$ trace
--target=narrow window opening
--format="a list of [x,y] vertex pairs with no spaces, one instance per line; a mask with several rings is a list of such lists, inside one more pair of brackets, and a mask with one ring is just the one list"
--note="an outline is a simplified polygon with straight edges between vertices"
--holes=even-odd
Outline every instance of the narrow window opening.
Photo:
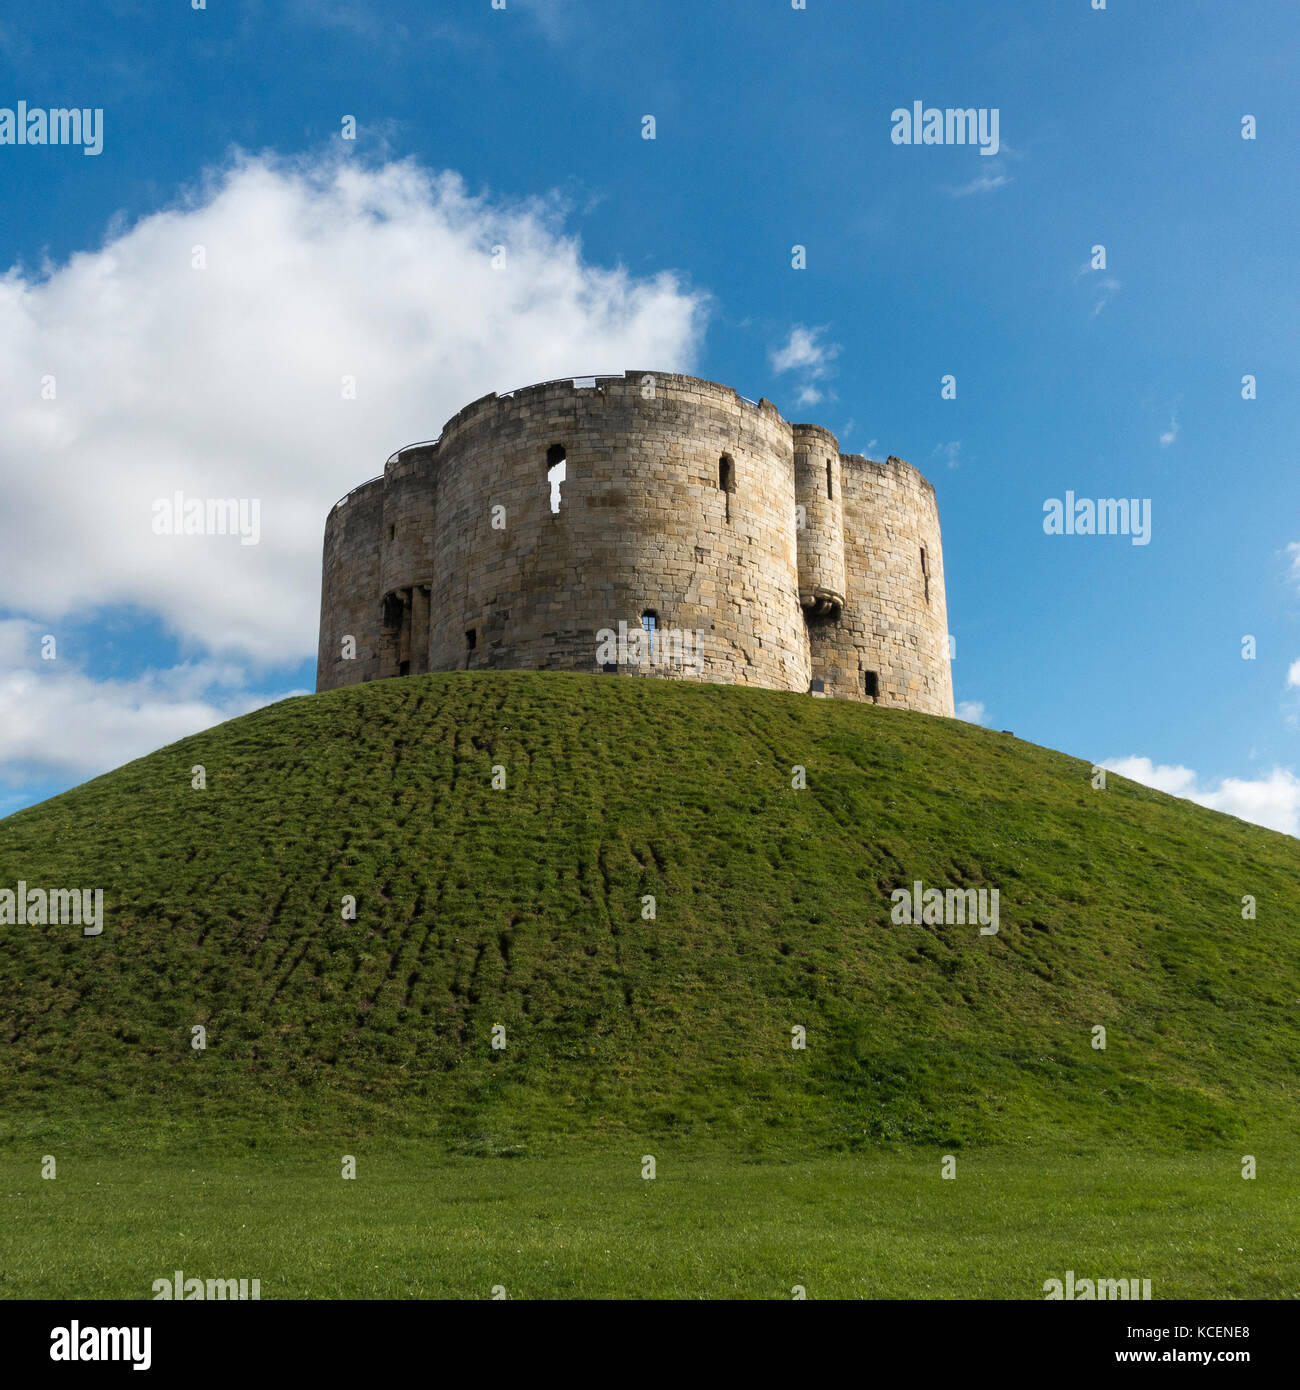
[[724,492],[724,503],[725,519],[731,521],[730,496],[736,491],[735,468],[734,462],[729,454],[723,454],[719,461],[719,488]]
[[828,459],[826,463],[826,478],[827,498],[833,500],[833,485],[832,462]]
[[390,524],[388,531],[388,537],[391,542],[395,537],[395,524]]
[[924,592],[925,600],[928,606],[930,599],[930,581],[928,569],[927,553],[925,547],[921,547],[920,551],[921,563],[921,567],[924,583]]
[[465,632],[467,651],[474,651],[476,647],[477,632],[476,629],[470,629]]
[[865,691],[867,698],[878,703],[879,695],[879,680],[878,673],[874,671],[866,671],[864,677]]
[[649,635],[650,656],[654,657],[656,639],[655,635],[658,627],[658,615],[656,611],[647,609],[641,615],[641,626]]
[[558,514],[562,503],[561,486],[567,478],[567,455],[563,445],[555,444],[547,450],[547,478],[550,490],[550,509],[552,514]]

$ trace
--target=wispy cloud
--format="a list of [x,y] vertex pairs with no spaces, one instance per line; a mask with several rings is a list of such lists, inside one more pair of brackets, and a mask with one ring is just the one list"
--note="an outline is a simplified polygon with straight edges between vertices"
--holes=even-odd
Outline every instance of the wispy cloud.
[[511,4],[530,16],[541,31],[545,38],[554,43],[566,43],[574,36],[578,23],[573,0],[510,0]]
[[386,20],[371,7],[358,0],[294,0],[293,13],[298,19],[343,31],[368,42],[391,42],[409,39],[409,32],[404,25]]
[[991,167],[978,175],[968,183],[946,189],[951,198],[961,198],[979,194],[991,193],[1014,182],[1012,177],[999,169]]
[[1160,436],[1159,442],[1162,448],[1167,448],[1171,446],[1177,441],[1180,431],[1180,427],[1176,412],[1171,415],[1168,428]]
[[1092,295],[1093,303],[1090,316],[1095,317],[1105,309],[1122,287],[1122,283],[1116,276],[1106,273],[1104,269],[1093,265],[1091,261],[1086,261],[1077,267],[1074,276],[1076,282],[1083,281],[1088,292]]
[[961,461],[962,442],[958,440],[939,444],[932,450],[931,459],[943,459],[949,468],[957,468]]
[[824,327],[808,327],[804,325],[794,325],[785,343],[770,350],[769,360],[773,370],[780,374],[792,373],[798,376],[797,402],[801,405],[816,404],[825,398],[825,392],[820,385],[832,372],[832,363],[842,349],[838,344],[823,342],[820,335],[825,331]]
[[1116,277],[1108,276],[1096,282],[1094,288],[1096,293],[1091,314],[1094,317],[1100,314],[1108,305],[1121,288],[1121,283]]
[[1289,568],[1289,580],[1300,590],[1300,542],[1294,542],[1287,546],[1287,554],[1291,557]]
[[[395,52],[407,50],[412,43],[433,41],[463,49],[475,49],[484,43],[481,32],[442,17],[405,14],[404,19],[414,22],[414,30],[405,22],[386,13],[372,0],[293,0],[288,14],[298,22],[340,31],[353,40]],[[511,5],[523,5],[525,0],[511,0]]]

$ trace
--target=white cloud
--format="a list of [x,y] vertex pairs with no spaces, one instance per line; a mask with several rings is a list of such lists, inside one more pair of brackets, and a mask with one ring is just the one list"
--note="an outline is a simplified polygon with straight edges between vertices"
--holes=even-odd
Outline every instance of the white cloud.
[[976,194],[992,192],[1009,184],[1013,179],[1005,173],[995,169],[988,169],[966,184],[947,189],[952,198],[960,198]]
[[390,16],[379,16],[358,0],[295,0],[291,11],[297,19],[312,21],[327,27],[344,30],[357,37],[372,41],[409,40],[410,34],[405,25],[394,22]]
[[[9,793],[43,777],[79,780],[102,773],[171,742],[284,697],[252,695],[242,688],[243,671],[209,663],[190,663],[127,680],[93,680],[61,659],[4,671],[0,676],[0,762],[5,768],[3,791]],[[27,799],[8,795],[0,805]]]
[[1121,287],[1121,283],[1116,277],[1107,277],[1097,282],[1096,287],[1098,295],[1093,307],[1091,316],[1096,316],[1101,313]]
[[1291,664],[1288,670],[1286,681],[1287,689],[1300,688],[1300,659]]
[[932,452],[931,458],[941,458],[945,460],[949,468],[955,468],[960,465],[962,444],[960,440],[938,444]]
[[1159,443],[1162,448],[1170,447],[1177,441],[1180,431],[1180,426],[1175,413],[1171,416],[1168,429],[1160,435]]
[[771,364],[776,371],[783,372],[799,369],[821,371],[829,360],[839,351],[837,347],[824,345],[817,342],[817,336],[824,330],[820,328],[810,329],[797,324],[791,331],[784,347],[773,349],[770,354]]
[[825,328],[794,325],[791,330],[785,344],[769,350],[769,360],[773,370],[780,374],[795,373],[798,377],[797,400],[800,405],[814,404],[824,399],[825,393],[816,383],[824,380],[832,372],[832,363],[841,350],[838,344],[822,342],[820,338]]
[[1189,799],[1197,781],[1195,772],[1183,766],[1155,765],[1149,758],[1134,756],[1125,758],[1105,760],[1099,765],[1152,788]]
[[[103,246],[37,272],[15,266],[0,281],[0,512],[8,522],[0,607],[50,623],[106,605],[135,604],[197,650],[270,665],[297,663],[315,650],[323,521],[335,499],[377,472],[396,447],[435,435],[447,417],[481,394],[560,376],[647,367],[691,371],[705,320],[705,297],[668,272],[647,279],[585,262],[555,200],[506,203],[468,194],[455,174],[431,174],[410,161],[367,166],[344,157],[296,161],[234,155],[229,166],[174,207],[111,233]],[[151,503],[180,489],[189,496],[260,499],[262,543],[242,547],[236,538],[154,536]],[[118,691],[160,733],[189,732],[218,707],[205,705],[174,721],[160,712],[166,691]],[[356,400],[341,399],[343,377],[356,377]],[[492,269],[492,247],[506,247],[506,268]],[[57,399],[41,399],[44,377],[56,379]],[[190,268],[195,246],[204,248],[207,270]]]
[[563,42],[568,40],[579,23],[579,16],[574,13],[573,0],[514,0],[514,4],[530,15],[538,25],[545,37],[553,42]]
[[[1100,273],[1100,268],[1093,265],[1091,261],[1083,261],[1076,269],[1074,277],[1076,283],[1082,281],[1086,289],[1095,296],[1091,316],[1095,317],[1103,311],[1122,287],[1121,281],[1113,275]],[[1176,437],[1177,427],[1170,422]]]
[[1202,786],[1196,772],[1183,766],[1156,765],[1147,757],[1131,756],[1125,758],[1105,760],[1101,766],[1152,788],[1293,836],[1300,836],[1300,778],[1288,769],[1276,767],[1258,779],[1223,778],[1215,785]]
[[38,624],[25,618],[0,619],[0,671],[30,663],[38,654],[42,633]]
[[93,679],[80,669],[57,640],[52,661],[41,658],[45,625],[19,618],[0,621],[0,816],[32,801],[32,792],[42,783],[74,783],[102,773],[191,734],[290,695],[309,693],[300,689],[267,696],[248,690],[249,671],[237,663],[203,660],[151,671],[130,679]]
[[1295,542],[1287,546],[1287,554],[1291,557],[1289,575],[1290,581],[1300,588],[1300,542]]
[[960,720],[982,726],[987,726],[986,709],[984,703],[977,701],[964,701],[958,703],[956,709],[956,717]]

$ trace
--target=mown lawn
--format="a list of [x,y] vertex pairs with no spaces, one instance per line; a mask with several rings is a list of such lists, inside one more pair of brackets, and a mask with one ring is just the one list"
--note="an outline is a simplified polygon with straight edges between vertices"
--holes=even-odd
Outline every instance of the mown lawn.
[[1073,1155],[993,1152],[958,1155],[955,1179],[940,1178],[940,1152],[879,1153],[777,1164],[658,1154],[655,1179],[642,1178],[642,1155],[633,1148],[607,1157],[431,1160],[420,1150],[358,1145],[356,1180],[342,1180],[339,1152],[163,1158],[64,1158],[53,1181],[40,1180],[37,1156],[0,1159],[0,1296],[151,1298],[153,1281],[181,1269],[187,1276],[261,1279],[261,1298],[489,1298],[500,1285],[508,1298],[790,1298],[798,1285],[812,1298],[1039,1299],[1047,1278],[1150,1278],[1153,1298],[1300,1298],[1300,1190],[1294,1151],[1258,1153],[1259,1177],[1245,1181],[1237,1153]]

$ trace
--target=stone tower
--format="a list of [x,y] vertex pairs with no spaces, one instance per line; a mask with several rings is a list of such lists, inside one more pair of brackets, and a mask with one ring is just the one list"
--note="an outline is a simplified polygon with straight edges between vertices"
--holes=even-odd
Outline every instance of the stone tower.
[[840,453],[835,435],[819,425],[787,423],[768,400],[751,402],[725,386],[681,375],[629,371],[623,376],[554,381],[474,401],[448,421],[438,441],[405,447],[389,459],[383,474],[338,501],[326,519],[317,690],[421,672],[473,669],[604,670],[807,692],[819,682],[827,695],[953,715],[940,528],[933,486],[913,467],[892,456],[883,463]]

